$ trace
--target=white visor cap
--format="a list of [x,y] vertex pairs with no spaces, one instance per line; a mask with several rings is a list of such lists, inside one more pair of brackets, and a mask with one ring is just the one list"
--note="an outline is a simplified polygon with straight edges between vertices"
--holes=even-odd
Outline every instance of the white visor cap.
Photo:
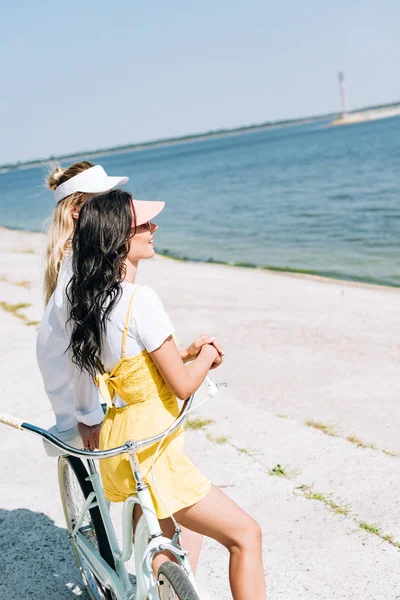
[[109,176],[101,165],[95,165],[72,177],[68,180],[57,187],[54,192],[55,198],[57,202],[76,192],[92,193],[94,194],[109,191],[128,182],[130,178],[126,177]]

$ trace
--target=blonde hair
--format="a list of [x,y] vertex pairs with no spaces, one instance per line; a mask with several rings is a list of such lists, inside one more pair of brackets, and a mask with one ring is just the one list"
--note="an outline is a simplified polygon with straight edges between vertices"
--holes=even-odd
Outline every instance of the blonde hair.
[[[71,194],[57,203],[55,210],[48,229],[48,239],[44,279],[45,297],[45,303],[47,304],[56,286],[61,263],[64,258],[70,251],[72,238],[75,230],[76,222],[72,215],[73,211],[80,208],[92,194],[76,192]],[[90,161],[82,161],[73,164],[66,169],[62,169],[59,165],[55,166],[46,179],[46,184],[49,189],[54,190],[60,185],[76,175],[89,168],[95,166]]]

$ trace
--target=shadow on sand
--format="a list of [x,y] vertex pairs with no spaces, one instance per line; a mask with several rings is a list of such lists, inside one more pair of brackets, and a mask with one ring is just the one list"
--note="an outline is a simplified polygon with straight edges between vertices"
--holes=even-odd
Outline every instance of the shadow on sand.
[[0,598],[6,600],[19,600],[23,599],[36,600],[70,600],[77,598],[84,600],[88,598],[87,593],[83,591],[80,577],[68,539],[66,529],[58,528],[50,518],[43,514],[24,509],[8,510],[0,509]]

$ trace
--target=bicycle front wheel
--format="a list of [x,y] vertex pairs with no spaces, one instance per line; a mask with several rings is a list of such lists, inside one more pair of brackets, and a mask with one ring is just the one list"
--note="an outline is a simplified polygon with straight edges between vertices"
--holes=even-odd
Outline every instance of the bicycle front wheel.
[[[82,505],[93,490],[91,482],[87,480],[88,472],[80,459],[70,456],[63,456],[58,459],[58,471],[60,491],[68,532],[72,533],[81,513]],[[103,558],[113,569],[116,567],[98,506],[86,511],[81,527],[79,530],[98,551]],[[73,538],[71,538],[74,555],[80,571],[81,577],[91,600],[109,600],[114,596],[111,592],[103,587],[95,576],[86,560],[81,556],[76,547]]]
[[160,600],[200,600],[197,594],[183,569],[173,562],[165,562],[160,567],[158,573],[158,591]]

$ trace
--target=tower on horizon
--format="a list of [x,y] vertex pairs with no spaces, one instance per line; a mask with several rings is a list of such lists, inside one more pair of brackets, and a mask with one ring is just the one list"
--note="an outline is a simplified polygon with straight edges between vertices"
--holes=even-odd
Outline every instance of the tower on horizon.
[[342,107],[342,115],[343,117],[347,116],[347,115],[349,111],[348,101],[346,92],[344,78],[344,73],[340,71],[339,73],[338,71],[338,77],[340,94]]

